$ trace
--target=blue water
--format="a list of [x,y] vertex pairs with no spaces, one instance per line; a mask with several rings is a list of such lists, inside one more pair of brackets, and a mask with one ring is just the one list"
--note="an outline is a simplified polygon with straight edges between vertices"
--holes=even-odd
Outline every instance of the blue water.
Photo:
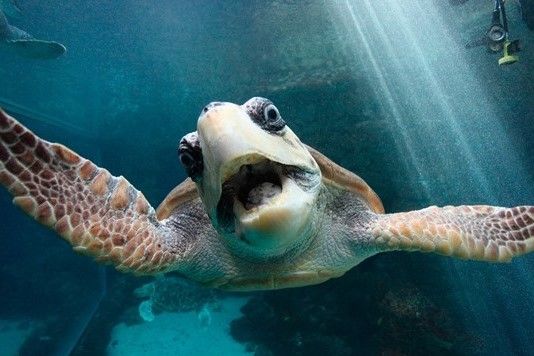
[[[464,44],[488,26],[493,1],[472,0],[455,7],[442,0],[250,1],[53,1],[19,0],[22,16],[10,22],[38,37],[62,42],[69,49],[63,57],[50,61],[31,60],[0,52],[0,105],[46,140],[61,142],[116,175],[122,175],[143,192],[154,207],[186,176],[179,164],[176,149],[181,136],[195,130],[197,116],[204,105],[215,100],[241,103],[253,96],[268,96],[300,139],[362,177],[377,192],[389,212],[418,209],[430,205],[486,204],[509,206],[534,203],[534,36],[521,19],[521,11],[516,2],[507,2],[512,37],[524,42],[519,63],[499,68],[497,58],[482,47],[466,51]],[[338,279],[315,287],[247,294],[248,302],[230,325],[210,324],[248,351],[259,355],[459,354],[534,354],[534,255],[524,256],[504,265],[460,261],[441,256],[399,252],[374,256]],[[162,324],[143,323],[137,312],[140,301],[133,291],[153,280],[118,273],[73,253],[68,245],[12,207],[8,193],[0,191],[0,321],[13,321],[25,336],[17,347],[21,354],[103,354],[123,345],[113,330],[120,324],[147,325],[146,349],[155,349]],[[193,331],[174,334],[176,345],[193,337]],[[233,296],[218,294],[222,310]],[[221,342],[220,354],[233,353],[232,349]],[[203,328],[191,321],[194,330]]]

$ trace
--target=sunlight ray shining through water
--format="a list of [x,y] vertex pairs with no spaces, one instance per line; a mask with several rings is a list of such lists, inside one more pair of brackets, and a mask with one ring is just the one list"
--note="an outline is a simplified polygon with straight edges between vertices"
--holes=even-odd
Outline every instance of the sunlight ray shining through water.
[[[327,6],[339,27],[337,31],[349,57],[355,59],[354,72],[366,71],[366,78],[372,83],[383,110],[390,119],[400,137],[398,145],[405,154],[404,165],[413,181],[423,189],[425,198],[431,203],[446,202],[448,197],[442,193],[443,189],[465,195],[477,202],[505,205],[514,192],[495,194],[503,189],[499,184],[499,175],[507,176],[526,186],[531,178],[520,160],[513,138],[506,136],[497,111],[483,84],[478,81],[476,71],[458,43],[454,41],[453,31],[433,2],[421,2],[412,0],[358,1],[345,0],[345,2]],[[493,298],[481,298],[471,290],[476,280],[456,260],[442,263],[449,282],[468,306],[473,327],[491,334],[490,339],[502,334],[501,327],[492,322],[496,316],[505,318],[513,313],[505,291],[497,286],[531,284],[534,280],[527,272],[528,262],[517,261],[511,266],[512,274],[488,268],[485,273],[483,286]],[[513,349],[513,344],[529,343],[524,333],[514,331],[506,337],[500,339],[497,348],[503,352]],[[530,289],[523,292],[532,300],[534,293]],[[437,179],[440,184],[426,185]],[[465,189],[460,183],[465,179]],[[531,192],[524,192],[527,199]],[[499,309],[492,307],[497,302]],[[454,173],[463,170],[464,174]],[[494,310],[490,316],[488,310]]]
[[[516,150],[508,138],[498,137],[504,132],[490,100],[485,94],[466,58],[457,50],[459,46],[450,37],[447,27],[436,10],[431,6],[422,7],[416,2],[387,1],[378,3],[366,1],[355,3],[347,1],[333,12],[343,27],[339,32],[348,34],[343,38],[349,56],[355,56],[358,62],[355,71],[361,71],[361,66],[370,68],[369,80],[375,83],[377,97],[382,97],[382,104],[395,122],[407,153],[406,159],[414,168],[413,176],[422,176],[423,184],[435,177],[433,172],[452,172],[457,171],[456,176],[448,177],[440,173],[444,185],[455,185],[459,175],[476,182],[471,199],[491,203],[498,203],[500,197],[495,196],[496,186],[488,176],[488,172],[494,170],[496,164],[504,168],[504,173],[513,172],[514,179],[524,182],[529,178],[517,158]],[[506,161],[486,162],[492,154],[482,155],[483,150],[507,153]],[[443,156],[443,150],[452,150],[454,155]],[[460,169],[464,169],[467,174],[460,174]]]

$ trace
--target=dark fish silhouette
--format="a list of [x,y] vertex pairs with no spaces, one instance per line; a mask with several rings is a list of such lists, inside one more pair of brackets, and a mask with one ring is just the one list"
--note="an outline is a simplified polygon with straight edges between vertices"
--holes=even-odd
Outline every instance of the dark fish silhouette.
[[2,5],[4,1],[0,2],[0,50],[9,50],[23,57],[35,59],[52,59],[57,58],[64,54],[66,50],[65,46],[57,42],[37,39],[32,36],[28,33],[14,26],[10,25],[2,9]]

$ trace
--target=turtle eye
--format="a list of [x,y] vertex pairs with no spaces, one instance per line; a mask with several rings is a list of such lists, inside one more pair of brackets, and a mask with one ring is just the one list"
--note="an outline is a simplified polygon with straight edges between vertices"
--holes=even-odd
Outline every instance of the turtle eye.
[[264,120],[266,124],[266,128],[270,131],[279,131],[283,129],[286,125],[285,121],[282,118],[277,108],[272,104],[268,104],[263,111]]
[[282,118],[278,110],[275,105],[273,105],[271,101],[265,98],[259,97],[253,97],[244,104],[242,105],[252,121],[258,125],[264,130],[272,134],[284,135],[282,131],[286,126],[286,122]]
[[186,171],[189,177],[190,177],[195,181],[199,179],[203,172],[203,158],[201,148],[196,132],[184,136],[180,142],[178,151],[180,163],[182,164]]
[[273,104],[269,104],[269,105],[265,107],[264,112],[264,116],[267,121],[275,121],[280,118],[280,115],[278,110]]

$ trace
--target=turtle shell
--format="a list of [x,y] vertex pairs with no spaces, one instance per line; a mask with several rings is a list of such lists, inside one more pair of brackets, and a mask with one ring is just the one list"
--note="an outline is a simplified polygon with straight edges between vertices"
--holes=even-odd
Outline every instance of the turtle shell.
[[357,175],[346,169],[340,166],[318,151],[311,147],[306,145],[308,150],[319,166],[323,177],[324,184],[328,186],[332,186],[352,192],[356,193],[369,207],[373,212],[382,214],[384,212],[384,208],[380,198],[364,180]]
[[157,219],[161,221],[169,217],[176,208],[188,202],[199,198],[198,192],[196,186],[193,181],[189,178],[187,178],[170,192],[157,208],[156,213]]

